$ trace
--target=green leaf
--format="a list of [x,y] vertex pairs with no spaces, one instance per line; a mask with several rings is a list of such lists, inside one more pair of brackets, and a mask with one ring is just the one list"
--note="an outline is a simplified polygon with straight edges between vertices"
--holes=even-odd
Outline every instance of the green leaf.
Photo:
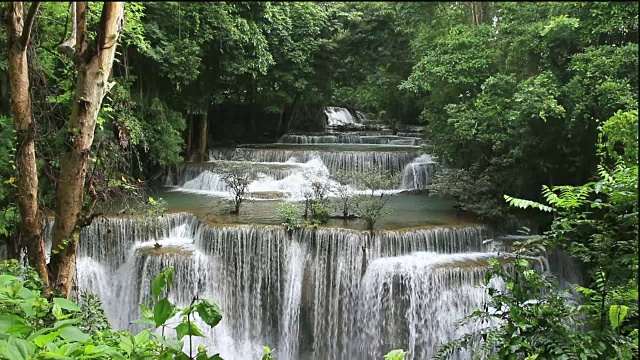
[[30,343],[28,341],[11,336],[7,342],[6,353],[7,357],[12,360],[25,360],[30,359],[36,348]]
[[71,311],[81,311],[80,307],[71,301],[67,299],[63,298],[53,298],[53,303],[58,305],[61,309],[63,309]]
[[[120,349],[121,349],[128,355],[132,354],[133,348],[133,344],[130,337],[129,338],[130,334],[126,334],[129,336],[121,335],[120,336],[120,341],[118,345]],[[143,333],[149,330],[146,330],[135,336],[136,337]],[[148,337],[148,333],[146,333],[147,335]]]
[[221,309],[218,306],[218,305],[205,299],[200,302],[196,307],[198,313],[203,321],[211,327],[215,327],[222,319]]
[[199,328],[192,322],[183,322],[176,327],[177,337],[178,339],[182,339],[183,337],[187,335],[192,336],[204,336]]
[[610,308],[609,313],[609,317],[612,328],[615,330],[626,317],[628,312],[629,307],[622,305],[612,305]]
[[47,334],[42,335],[38,336],[32,340],[36,345],[40,348],[44,347],[46,344],[51,342],[56,338],[57,338],[60,333],[60,331],[54,331]]
[[154,307],[154,319],[156,327],[160,327],[162,325],[173,315],[174,309],[174,305],[170,303],[166,297],[157,302]]
[[83,343],[90,339],[91,336],[83,332],[78,328],[74,326],[69,326],[61,329],[60,332],[60,336],[64,339],[78,342]]
[[148,328],[135,335],[134,339],[134,343],[136,347],[142,347],[148,343],[149,341],[149,337],[151,332]]
[[154,297],[158,297],[161,293],[166,283],[164,273],[161,273],[156,276],[153,281],[152,288],[152,293]]
[[157,341],[171,349],[173,349],[177,351],[182,351],[183,346],[183,342],[181,340],[173,339],[167,339],[161,338]]
[[154,316],[152,311],[146,306],[142,304],[139,304],[139,308],[141,313],[141,318],[137,319],[138,320],[133,321],[133,323],[140,324],[146,324],[155,325]]
[[0,275],[0,287],[5,287],[7,283],[14,281],[16,281],[18,278],[14,276],[10,275]]
[[53,330],[57,330],[62,328],[68,326],[80,323],[82,320],[82,318],[75,318],[73,319],[69,319],[58,321],[54,324]]
[[22,319],[15,315],[4,314],[0,314],[0,334],[19,336],[30,333],[32,330],[32,328],[26,325]]

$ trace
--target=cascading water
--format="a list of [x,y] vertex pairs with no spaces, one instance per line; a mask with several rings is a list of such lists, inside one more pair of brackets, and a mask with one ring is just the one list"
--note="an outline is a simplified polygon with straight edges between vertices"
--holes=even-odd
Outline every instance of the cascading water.
[[[371,347],[363,351],[360,327],[375,319],[376,314],[363,312],[363,301],[374,296],[375,276],[379,263],[420,251],[459,252],[484,250],[483,239],[489,235],[484,227],[421,229],[406,231],[382,231],[371,240],[366,232],[334,229],[302,230],[287,234],[282,227],[245,225],[239,226],[205,227],[193,216],[178,214],[155,219],[112,219],[100,221],[83,230],[78,263],[78,280],[81,288],[96,291],[103,301],[108,318],[116,328],[138,330],[138,325],[129,324],[138,317],[137,303],[149,301],[150,283],[154,276],[165,267],[174,266],[175,281],[171,299],[186,306],[194,295],[210,298],[222,307],[224,319],[214,330],[204,332],[207,337],[196,341],[210,347],[212,352],[220,352],[224,359],[246,359],[259,357],[261,346],[265,344],[277,349],[278,359],[333,359],[369,358]],[[483,260],[481,255],[459,254],[448,258],[442,254],[439,263],[468,271],[482,272],[478,265],[462,267],[460,259]],[[465,276],[445,280],[435,272],[430,275],[444,289],[448,287],[457,294],[458,283],[464,284]],[[416,349],[434,349],[433,337],[417,339]],[[404,326],[407,320],[399,319],[396,326]],[[115,250],[108,252],[99,250],[108,248]],[[402,341],[391,345],[405,345]]]
[[293,161],[300,163],[306,162],[314,158],[319,158],[327,167],[332,174],[339,170],[346,171],[359,171],[361,172],[370,167],[382,169],[395,173],[403,172],[405,166],[420,154],[420,149],[411,149],[411,151],[330,151],[299,150],[262,149],[242,148],[235,149],[214,149],[209,152],[210,159],[229,160],[239,157],[241,157],[249,161],[260,162],[284,162],[294,159]]
[[389,135],[370,135],[362,136],[352,133],[347,133],[345,134],[337,134],[307,135],[285,134],[278,141],[278,143],[283,144],[379,144],[402,145],[413,146],[422,144],[422,139],[418,137],[409,137]]
[[375,358],[395,348],[401,347],[408,352],[406,359],[430,359],[434,353],[433,344],[442,343],[459,336],[470,330],[469,326],[457,330],[454,323],[487,301],[486,291],[480,287],[486,268],[473,265],[477,262],[484,262],[496,254],[484,253],[450,254],[418,253],[404,256],[378,259],[371,262],[363,278],[357,310],[360,320],[357,331],[360,335],[356,352],[352,358],[365,359]]
[[436,165],[431,156],[427,154],[423,154],[407,165],[404,169],[402,183],[402,189],[423,189],[429,182],[434,171],[435,171]]
[[324,110],[327,117],[327,125],[332,126],[339,126],[346,125],[357,126],[361,126],[363,122],[367,120],[365,114],[358,111],[357,114],[358,120],[345,108],[335,107],[328,107]]

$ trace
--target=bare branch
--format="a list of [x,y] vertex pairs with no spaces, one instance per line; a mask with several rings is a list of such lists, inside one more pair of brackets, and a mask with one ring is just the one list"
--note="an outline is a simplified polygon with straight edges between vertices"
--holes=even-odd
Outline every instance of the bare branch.
[[30,40],[30,36],[35,17],[40,6],[41,2],[33,2],[28,11],[20,41],[20,44],[24,50]]
[[[72,26],[71,33],[68,39],[65,40],[57,47],[58,51],[72,58],[73,58],[75,52],[74,47],[76,43],[77,29],[77,16],[76,7],[74,3],[75,2],[71,2],[71,22]],[[66,32],[66,24],[65,26],[65,34]]]

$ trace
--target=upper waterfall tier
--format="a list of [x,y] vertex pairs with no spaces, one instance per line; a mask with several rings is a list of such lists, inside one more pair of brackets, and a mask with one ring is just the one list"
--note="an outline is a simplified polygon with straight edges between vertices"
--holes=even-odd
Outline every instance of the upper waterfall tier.
[[346,125],[353,126],[361,126],[368,120],[366,116],[363,112],[357,111],[355,113],[355,117],[347,108],[333,107],[327,107],[324,111],[327,117],[327,126],[342,126]]
[[277,143],[284,144],[379,144],[402,145],[418,145],[422,144],[422,139],[418,137],[413,137],[390,135],[360,135],[352,133],[343,133],[341,134],[302,135],[294,134],[286,134],[280,137]]
[[402,172],[407,164],[411,163],[421,152],[420,147],[406,146],[379,146],[375,148],[351,145],[335,146],[326,146],[316,145],[312,147],[306,146],[296,146],[289,144],[288,146],[279,148],[270,147],[252,148],[244,147],[233,149],[212,149],[209,153],[210,159],[221,160],[232,160],[241,158],[247,161],[258,162],[289,162],[304,163],[318,157],[326,166],[333,175],[337,170],[345,171],[353,171],[362,172],[370,167],[388,171],[393,174]]

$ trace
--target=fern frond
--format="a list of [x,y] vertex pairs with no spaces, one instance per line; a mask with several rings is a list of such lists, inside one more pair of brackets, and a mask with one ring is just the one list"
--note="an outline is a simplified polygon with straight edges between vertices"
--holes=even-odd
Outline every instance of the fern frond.
[[534,201],[522,199],[515,198],[504,194],[504,199],[508,202],[510,206],[512,206],[524,209],[531,207],[532,208],[547,212],[551,212],[554,211],[554,208]]

